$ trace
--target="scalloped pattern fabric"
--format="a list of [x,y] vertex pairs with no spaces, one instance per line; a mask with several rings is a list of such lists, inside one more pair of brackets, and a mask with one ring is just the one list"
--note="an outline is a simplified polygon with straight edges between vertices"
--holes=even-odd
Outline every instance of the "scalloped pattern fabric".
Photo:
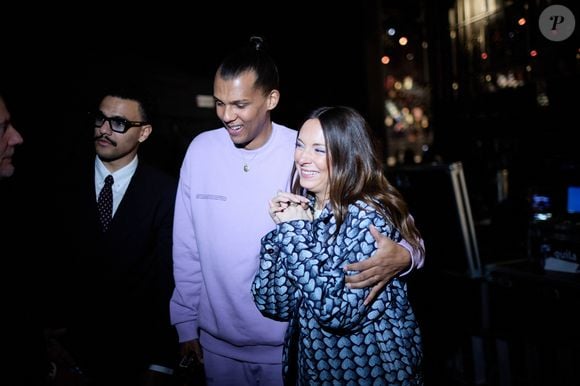
[[312,222],[299,220],[280,224],[262,239],[260,267],[253,282],[252,291],[257,308],[266,316],[290,322],[285,338],[284,361],[284,375],[288,384],[309,385],[423,385],[421,369],[422,345],[420,329],[408,299],[406,283],[400,278],[393,279],[369,307],[362,304],[371,289],[349,289],[345,287],[343,266],[369,257],[376,249],[375,242],[367,227],[372,223],[382,232],[398,242],[401,237],[398,231],[369,206],[361,202],[349,206],[349,212],[337,235],[332,236],[337,224],[328,209],[324,209],[319,219]]

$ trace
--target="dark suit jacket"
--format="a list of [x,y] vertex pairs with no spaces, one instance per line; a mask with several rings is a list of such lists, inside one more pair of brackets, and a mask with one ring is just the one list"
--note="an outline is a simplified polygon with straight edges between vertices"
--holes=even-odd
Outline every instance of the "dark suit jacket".
[[[21,174],[0,181],[0,257],[2,268],[0,274],[0,307],[3,314],[0,338],[4,355],[0,365],[0,373],[5,375],[0,382],[6,383],[8,374],[14,377],[12,383],[25,386],[30,385],[39,386],[48,385],[47,378],[49,367],[43,332],[44,323],[43,310],[45,287],[42,282],[45,272],[41,264],[46,258],[46,254],[40,253],[38,247],[46,245],[46,241],[36,227],[36,219],[41,208],[34,204],[40,202],[38,193],[39,189],[29,189],[32,183],[27,179],[33,176],[25,175],[23,180]],[[34,242],[22,242],[22,240],[34,240]]]
[[61,270],[64,277],[60,286],[65,299],[63,321],[70,331],[64,342],[79,364],[90,373],[98,375],[100,371],[136,371],[144,369],[152,363],[173,367],[177,361],[178,342],[176,333],[169,319],[169,302],[174,286],[172,267],[172,234],[176,181],[171,177],[147,165],[140,159],[137,169],[114,216],[107,232],[102,232],[98,221],[94,180],[94,161],[78,176],[68,176],[69,191],[62,195],[68,208],[62,231],[64,265]]

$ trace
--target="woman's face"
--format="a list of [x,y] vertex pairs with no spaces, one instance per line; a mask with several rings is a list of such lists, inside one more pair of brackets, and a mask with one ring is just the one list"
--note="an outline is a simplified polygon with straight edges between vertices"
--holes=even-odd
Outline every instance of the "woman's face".
[[294,158],[296,168],[299,174],[300,181],[300,185],[304,188],[315,194],[318,202],[323,203],[328,199],[330,171],[328,167],[330,156],[326,146],[322,128],[318,119],[308,119],[302,126],[299,132],[296,145]]

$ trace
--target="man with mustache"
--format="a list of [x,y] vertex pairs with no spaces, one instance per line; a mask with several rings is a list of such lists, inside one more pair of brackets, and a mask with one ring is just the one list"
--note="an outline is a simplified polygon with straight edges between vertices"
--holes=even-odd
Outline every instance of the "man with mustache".
[[[72,362],[64,365],[97,385],[150,385],[169,384],[178,355],[178,344],[176,332],[169,322],[169,300],[174,287],[172,272],[172,231],[176,183],[175,179],[144,163],[138,156],[139,146],[148,139],[153,130],[147,95],[137,86],[129,84],[107,90],[91,120],[94,131],[94,148],[96,153],[77,177],[73,174],[66,178],[71,184],[63,194],[67,201],[66,222],[71,225],[63,231],[68,241],[63,268],[63,319],[66,332],[59,340]],[[109,179],[112,183],[108,201],[110,208],[99,204]],[[106,224],[100,221],[107,217]]]

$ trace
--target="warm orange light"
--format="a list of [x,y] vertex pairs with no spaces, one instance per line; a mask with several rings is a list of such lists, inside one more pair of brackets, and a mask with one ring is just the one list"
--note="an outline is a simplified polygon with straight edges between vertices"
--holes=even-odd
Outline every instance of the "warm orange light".
[[523,16],[522,18],[518,19],[518,25],[522,26],[526,24],[526,20]]
[[404,36],[399,39],[399,44],[402,46],[404,46],[408,44],[408,39]]
[[390,57],[386,55],[383,55],[381,59],[381,63],[386,65],[387,64],[390,62]]

